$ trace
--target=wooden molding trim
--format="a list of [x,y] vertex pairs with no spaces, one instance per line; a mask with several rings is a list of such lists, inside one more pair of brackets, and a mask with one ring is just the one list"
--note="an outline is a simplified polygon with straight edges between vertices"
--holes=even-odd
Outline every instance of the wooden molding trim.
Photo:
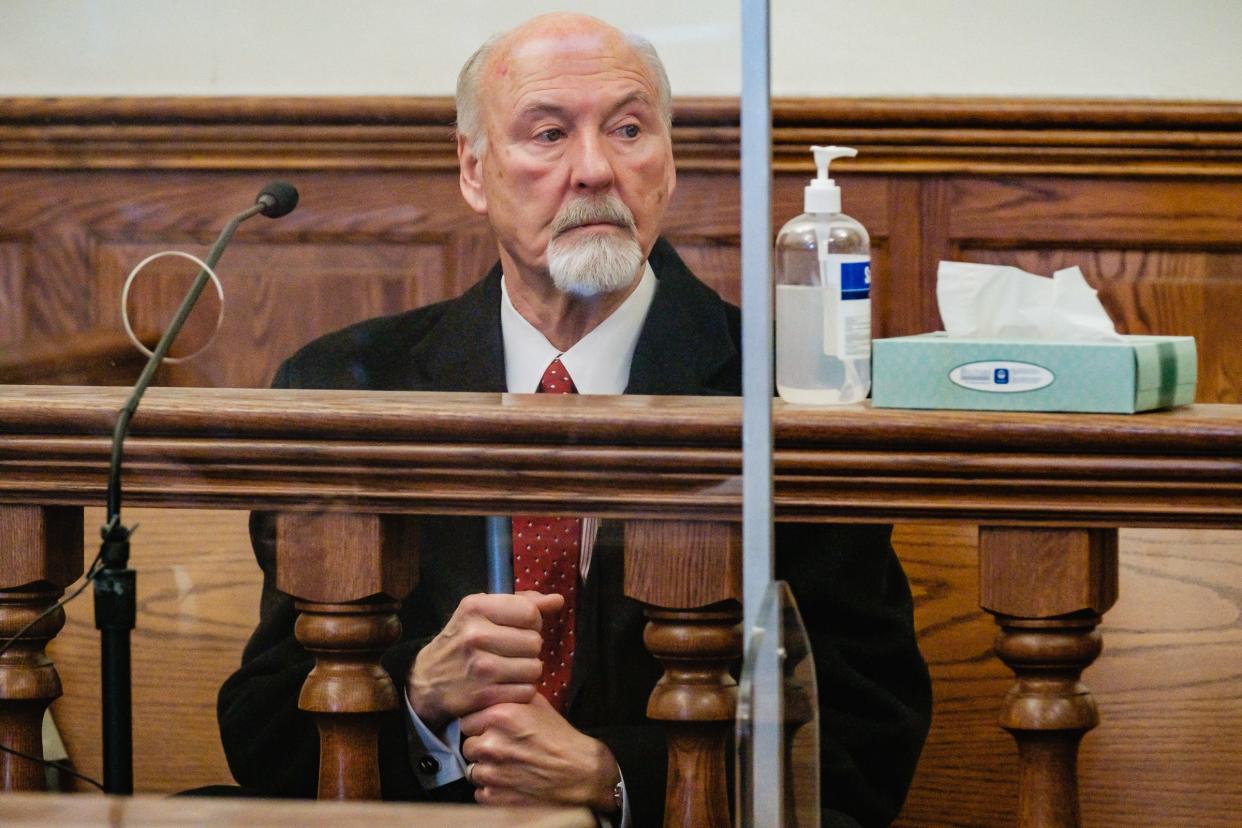
[[[779,173],[811,170],[807,145],[827,141],[859,147],[860,157],[844,163],[843,170],[865,173],[949,174],[956,173],[1184,176],[1242,176],[1242,103],[1119,100],[792,98],[773,101],[773,166]],[[260,98],[149,98],[0,98],[0,169],[162,169],[451,170],[456,168],[452,99],[441,97]],[[674,135],[679,167],[686,171],[737,171],[739,150],[738,105],[734,98],[684,98],[676,100]]]
[[[612,517],[736,521],[741,517],[740,399],[690,397],[579,397],[564,399],[536,395],[389,393],[152,388],[135,418],[126,449],[126,494],[132,504],[393,512],[555,512],[566,510]],[[856,405],[825,411],[775,402],[775,506],[780,519],[849,521],[952,520],[1009,525],[1112,526],[1121,525],[1242,526],[1242,406],[1196,406],[1135,417],[881,410]],[[127,388],[0,386],[0,503],[48,505],[102,502],[110,431]]]
[[[99,384],[106,384],[101,377],[137,375],[147,360],[134,346],[125,333],[116,330],[94,329],[52,342],[47,341],[7,343],[0,355],[0,383],[25,383],[56,382],[58,378],[95,376]],[[140,339],[149,346],[159,337],[143,334]]]

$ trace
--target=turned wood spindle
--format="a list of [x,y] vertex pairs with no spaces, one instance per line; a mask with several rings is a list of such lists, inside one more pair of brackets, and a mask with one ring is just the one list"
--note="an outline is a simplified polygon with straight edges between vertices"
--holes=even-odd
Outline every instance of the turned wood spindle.
[[295,628],[295,636],[317,660],[299,695],[299,708],[314,714],[320,735],[319,799],[377,799],[381,797],[378,757],[378,728],[383,715],[399,705],[397,689],[380,663],[381,655],[400,637],[399,603],[415,586],[418,562],[414,520],[404,516],[337,513],[277,514],[277,588],[295,597],[299,616]]
[[[81,508],[0,506],[0,558],[5,564],[0,570],[0,646],[54,604],[82,572],[83,517]],[[42,757],[42,719],[47,706],[62,693],[59,675],[45,652],[47,644],[65,625],[64,609],[56,609],[23,633],[0,657],[0,745],[31,756]],[[46,790],[44,766],[6,751],[0,751],[0,790]]]
[[981,606],[995,617],[999,630],[994,651],[1017,676],[1003,703],[999,724],[1016,738],[1020,767],[1018,815],[1020,828],[1072,828],[1080,824],[1077,772],[1078,747],[1083,736],[1099,723],[1098,707],[1080,676],[1101,652],[1102,640],[1096,627],[1117,596],[1117,533],[1115,529],[1040,529],[980,527],[980,559]]
[[[58,609],[39,621],[0,657],[0,745],[31,756],[42,757],[42,719],[47,706],[62,694],[60,679],[52,662],[45,654],[45,646],[63,627],[66,618],[63,609]],[[0,591],[0,642],[6,641],[58,599],[64,590],[48,589],[26,592]],[[45,773],[42,765],[7,751],[0,751],[0,790],[46,790]]]
[[396,614],[400,603],[388,601],[330,604],[298,601],[296,606],[300,613],[295,626],[295,637],[317,660],[299,695],[299,708],[315,713],[321,741],[318,797],[322,799],[381,799],[378,771],[378,730],[382,713],[398,706],[397,690],[378,660],[400,636],[401,626]]
[[728,669],[741,657],[741,631],[740,534],[735,524],[658,521],[632,521],[626,524],[625,594],[646,604],[648,621],[643,641],[666,670],[649,699],[648,716],[664,723],[668,742],[669,772],[666,793],[664,826],[703,826],[725,828],[731,824],[726,787],[725,751],[730,748],[737,702],[737,686]]

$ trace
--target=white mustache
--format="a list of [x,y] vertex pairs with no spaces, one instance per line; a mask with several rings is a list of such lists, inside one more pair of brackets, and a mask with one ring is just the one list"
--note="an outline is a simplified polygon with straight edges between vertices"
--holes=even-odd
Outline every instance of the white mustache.
[[574,228],[588,224],[609,223],[632,231],[636,230],[633,215],[626,205],[614,196],[584,197],[571,202],[554,218],[550,229],[554,237]]

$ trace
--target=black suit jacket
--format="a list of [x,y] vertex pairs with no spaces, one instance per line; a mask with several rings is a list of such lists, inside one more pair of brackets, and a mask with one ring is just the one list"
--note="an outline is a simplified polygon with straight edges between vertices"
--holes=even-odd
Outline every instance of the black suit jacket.
[[[888,527],[779,524],[776,535],[776,576],[791,583],[811,639],[820,690],[822,780],[825,825],[885,825],[895,817],[903,801],[930,719],[930,684],[914,635],[909,586],[890,545]],[[313,341],[282,366],[274,384],[279,387],[384,390],[505,391],[505,375],[500,323],[500,266],[459,298],[394,316],[366,321]],[[667,749],[660,729],[645,718],[646,700],[662,670],[642,645],[642,607],[622,594],[622,545],[619,525],[603,522],[589,575],[580,595],[576,655],[567,716],[575,726],[608,744],[622,768],[637,827],[661,824]],[[313,796],[316,782],[319,740],[312,720],[295,706],[300,686],[313,662],[293,638],[293,602],[274,588],[274,547],[269,519],[258,513],[252,519],[252,534],[264,581],[260,623],[244,651],[242,667],[222,687],[218,707],[222,736],[232,772],[240,783],[279,795]],[[660,239],[649,257],[658,285],[634,355],[627,394],[740,394],[740,313],[692,275],[668,243]],[[464,595],[485,590],[484,529],[478,518],[446,517],[423,520],[419,586],[401,607],[402,639],[383,659],[399,689],[414,655],[442,628]],[[463,782],[424,792],[407,757],[404,711],[395,711],[381,731],[381,780],[385,798],[470,800],[472,790]]]

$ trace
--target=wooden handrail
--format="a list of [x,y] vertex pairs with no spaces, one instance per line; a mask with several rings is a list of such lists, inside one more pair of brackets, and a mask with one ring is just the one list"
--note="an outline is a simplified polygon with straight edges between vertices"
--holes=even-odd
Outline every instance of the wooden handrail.
[[[126,444],[126,498],[132,504],[429,513],[573,509],[585,515],[736,521],[740,514],[740,401],[730,398],[577,396],[563,401],[526,395],[152,388],[141,405]],[[1242,406],[1203,405],[1133,416],[874,410],[861,404],[828,410],[774,403],[777,517],[782,520],[1003,522],[1011,525],[1242,526]],[[102,502],[109,437],[125,388],[0,386],[0,502],[54,505]]]
[[[719,398],[387,393],[156,388],[143,402],[125,450],[127,502],[176,507],[262,508],[277,512],[277,586],[299,600],[298,637],[318,662],[303,690],[300,706],[316,716],[321,736],[320,795],[344,798],[375,796],[375,732],[380,714],[397,703],[378,656],[399,628],[395,609],[412,587],[417,560],[409,515],[432,513],[554,512],[563,510],[626,519],[626,594],[648,605],[648,645],[667,672],[647,711],[666,725],[671,753],[665,825],[728,825],[723,763],[711,760],[726,740],[735,690],[727,667],[740,652],[737,569],[741,496],[740,400]],[[778,520],[980,522],[980,603],[999,624],[996,652],[1016,678],[1001,707],[1001,725],[1017,739],[1021,770],[1018,823],[1024,828],[1079,825],[1076,748],[1098,719],[1094,701],[1078,676],[1100,653],[1099,621],[1117,598],[1117,527],[1139,525],[1242,527],[1242,406],[1199,406],[1134,416],[932,412],[791,406],[775,402],[775,497]],[[54,601],[82,568],[81,506],[103,500],[110,434],[125,388],[0,386],[0,619],[2,636]],[[31,751],[41,710],[60,693],[58,677],[42,651],[62,622],[53,616],[26,635],[0,666],[0,742]],[[31,770],[0,755],[0,787],[37,787]]]

